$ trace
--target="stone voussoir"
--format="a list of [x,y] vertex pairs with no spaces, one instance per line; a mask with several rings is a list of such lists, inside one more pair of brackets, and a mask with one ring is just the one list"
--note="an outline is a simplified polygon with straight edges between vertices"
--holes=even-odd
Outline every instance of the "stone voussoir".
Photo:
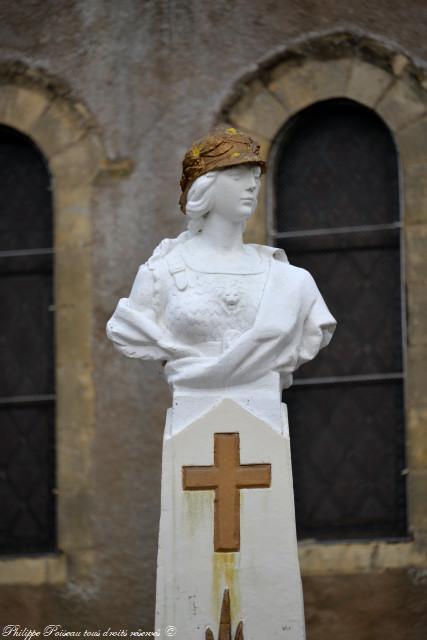
[[261,136],[269,141],[273,140],[276,135],[289,115],[288,111],[284,107],[274,94],[271,93],[260,81],[255,80],[247,89],[244,95],[230,111],[229,116],[232,122],[240,129],[251,131],[255,136]]
[[346,57],[334,60],[324,61],[315,60],[296,66],[290,66],[286,63],[281,64],[272,72],[268,87],[271,92],[276,95],[288,110],[292,114],[318,101],[340,97],[345,97],[352,61]]
[[72,108],[59,100],[55,100],[49,106],[32,125],[31,130],[31,135],[40,146],[45,154],[49,159],[75,143],[85,135],[86,130],[77,114],[73,112]]
[[373,107],[394,81],[394,77],[379,67],[359,59],[355,59],[353,62],[346,92],[347,97],[363,104],[369,107]]
[[397,131],[401,129],[420,118],[427,112],[427,103],[424,90],[414,84],[409,83],[408,79],[398,79],[383,96],[376,106],[377,111],[393,131]]
[[[9,85],[2,85],[0,88],[0,120],[3,125],[12,127],[33,138],[31,131],[34,124],[48,108],[51,102],[46,94],[40,91],[19,86]],[[35,140],[36,144],[39,141]]]
[[99,173],[102,167],[103,155],[103,151],[96,137],[89,133],[88,135],[63,151],[55,155],[51,159],[51,168],[53,173],[55,185],[59,187],[65,186],[68,189],[85,186],[91,184]]

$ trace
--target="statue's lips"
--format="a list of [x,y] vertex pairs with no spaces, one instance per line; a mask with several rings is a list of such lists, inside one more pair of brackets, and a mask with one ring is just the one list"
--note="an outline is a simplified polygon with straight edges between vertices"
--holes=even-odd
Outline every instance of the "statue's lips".
[[254,200],[253,198],[247,197],[246,198],[242,198],[241,201],[245,204],[252,204]]

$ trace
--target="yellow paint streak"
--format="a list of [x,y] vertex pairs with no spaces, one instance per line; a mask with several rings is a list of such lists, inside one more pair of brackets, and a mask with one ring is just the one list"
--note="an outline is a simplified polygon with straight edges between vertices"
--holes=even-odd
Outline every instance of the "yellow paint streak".
[[225,587],[229,589],[231,608],[231,615],[233,628],[237,625],[240,620],[241,613],[239,571],[239,553],[227,552],[213,552],[213,575],[212,596],[213,600],[212,604],[213,618],[219,620],[223,595]]
[[[212,504],[213,505],[212,491],[184,491],[185,517],[185,521],[189,535],[193,537],[206,519],[213,516]],[[200,540],[199,544],[213,544],[213,541],[204,541]]]

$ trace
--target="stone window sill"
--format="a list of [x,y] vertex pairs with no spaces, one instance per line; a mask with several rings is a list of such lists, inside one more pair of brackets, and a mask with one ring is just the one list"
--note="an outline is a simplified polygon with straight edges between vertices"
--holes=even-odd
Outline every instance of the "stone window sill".
[[23,585],[36,586],[46,584],[62,584],[66,582],[67,574],[67,564],[65,554],[59,553],[54,553],[37,556],[28,556],[0,558],[0,585]]
[[321,543],[308,541],[299,543],[298,548],[301,571],[303,575],[329,575],[377,572],[392,569],[400,569],[412,567],[427,567],[427,552],[422,550],[413,540],[393,541],[382,541]]

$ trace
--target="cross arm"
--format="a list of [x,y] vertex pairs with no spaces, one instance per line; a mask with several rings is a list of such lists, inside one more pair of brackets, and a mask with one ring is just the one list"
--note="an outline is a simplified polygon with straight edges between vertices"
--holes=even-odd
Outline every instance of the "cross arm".
[[271,486],[271,464],[253,464],[249,465],[240,465],[236,470],[236,486],[240,488],[265,488]]
[[208,466],[185,466],[182,468],[183,488],[186,490],[216,489],[218,485],[218,471],[216,467]]

